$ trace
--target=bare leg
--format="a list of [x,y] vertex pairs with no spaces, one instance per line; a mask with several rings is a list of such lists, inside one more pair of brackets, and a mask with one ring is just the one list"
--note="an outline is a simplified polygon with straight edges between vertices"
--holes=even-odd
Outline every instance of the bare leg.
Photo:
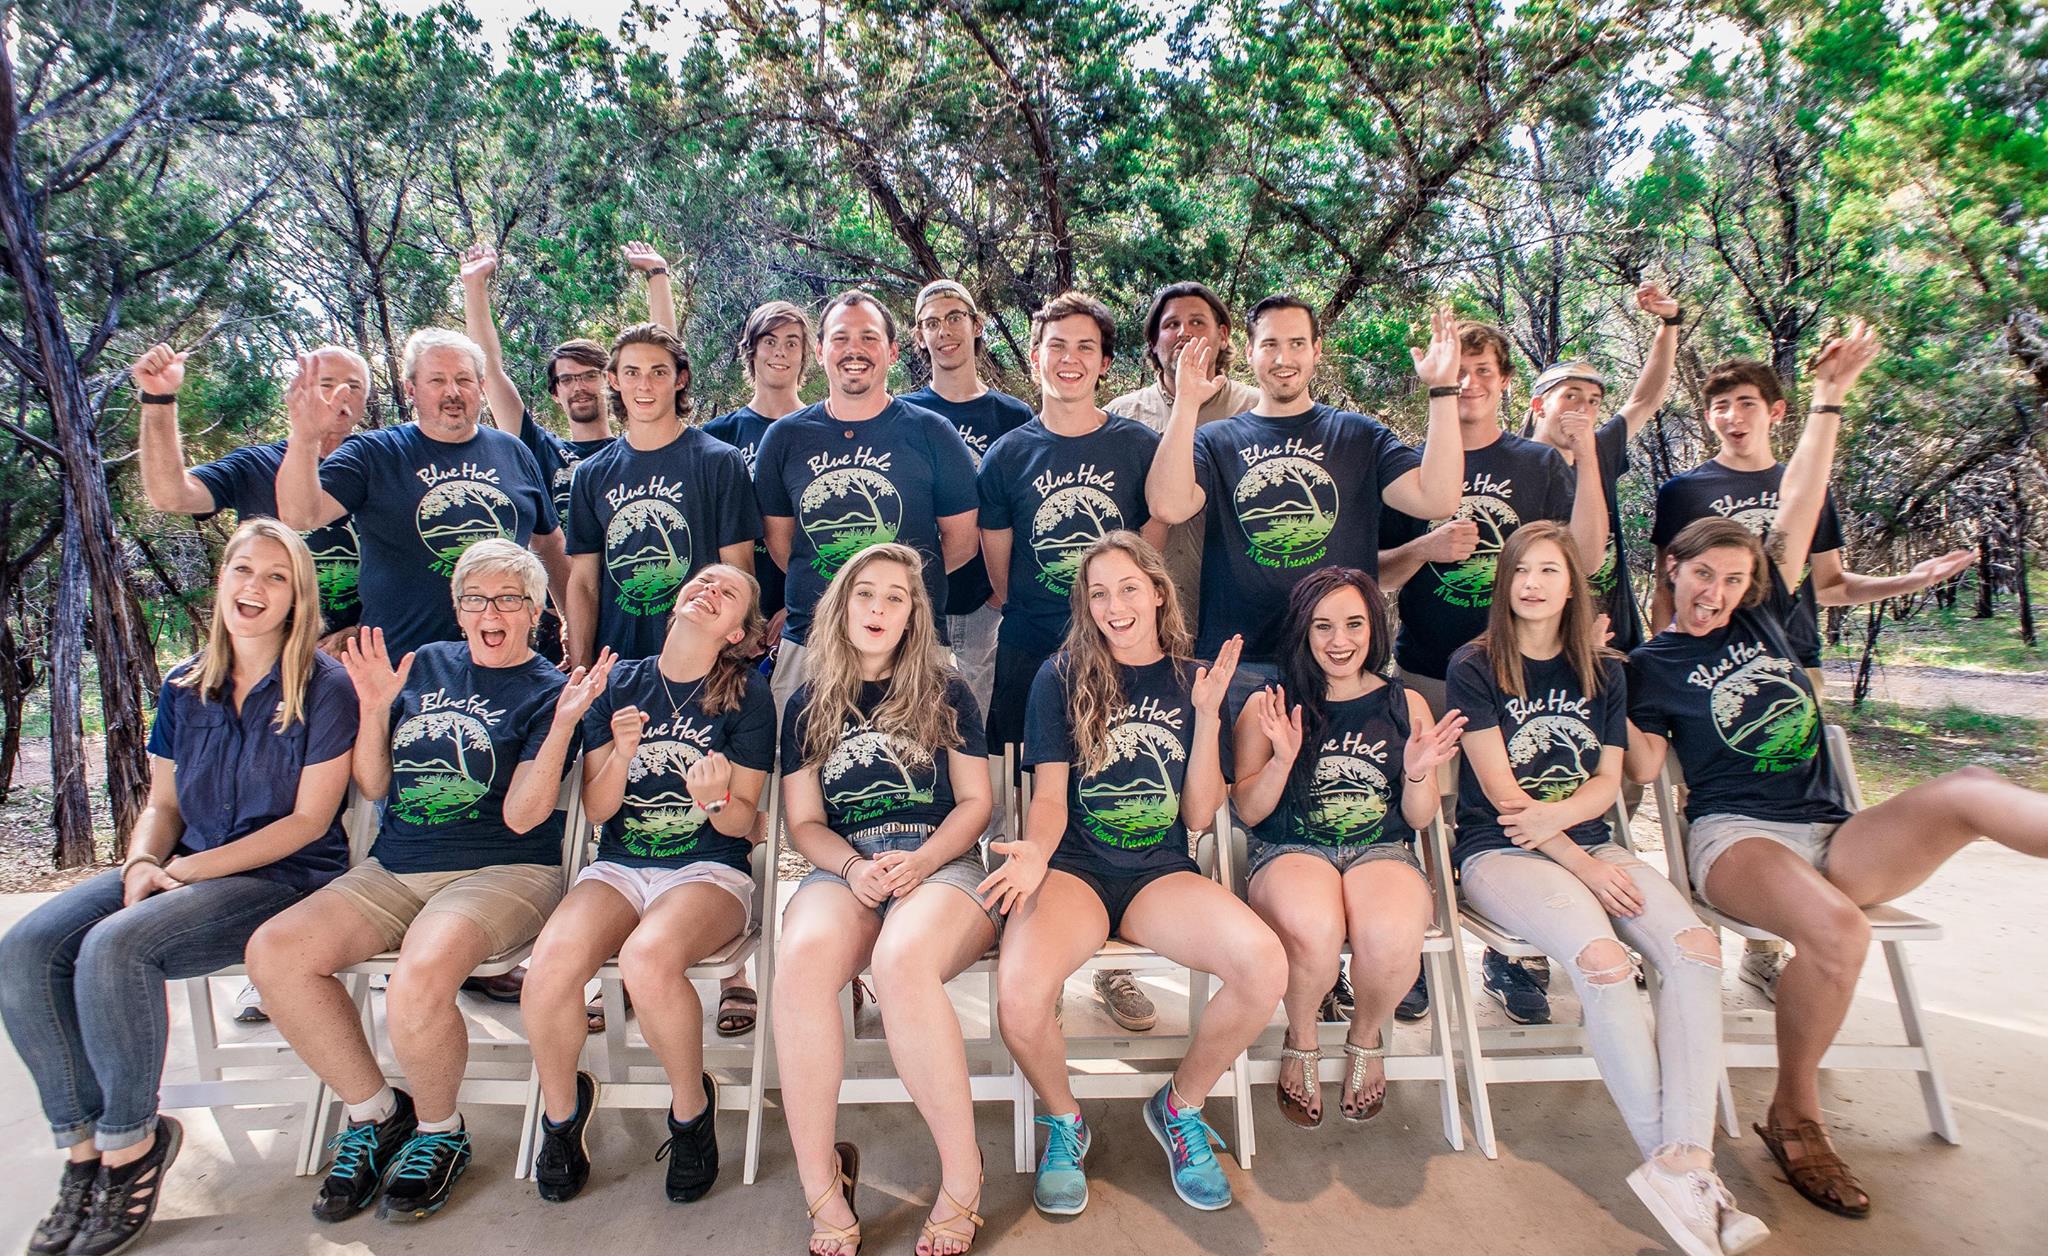
[[[982,1162],[975,1134],[972,1098],[962,1030],[943,984],[980,958],[994,941],[996,929],[973,898],[950,885],[926,883],[893,905],[874,948],[873,969],[890,1052],[900,1077],[931,1132],[940,1158],[942,1188],[971,1209],[979,1200]],[[944,1221],[956,1214],[942,1199],[933,1208],[934,1219]],[[959,1250],[959,1243],[942,1241],[938,1249],[943,1256]]]
[[1971,766],[1928,780],[1850,818],[1833,836],[1827,862],[1827,877],[1855,902],[1864,905],[1887,902],[1913,889],[1979,835],[2025,854],[2048,858],[2048,795],[2015,785],[1987,768]]
[[364,1035],[356,1006],[335,973],[376,955],[383,947],[378,930],[340,894],[316,892],[263,924],[252,937],[245,954],[250,977],[263,992],[264,1006],[282,1035],[315,1074],[324,1080],[345,1103],[364,1103],[379,1093],[385,1083],[382,1069]]
[[654,901],[619,953],[620,970],[636,1007],[644,1036],[664,1067],[672,1089],[672,1116],[678,1121],[689,1121],[705,1110],[706,1098],[701,1081],[703,1066],[703,1011],[700,999],[685,970],[732,939],[745,927],[745,907],[729,892],[713,884],[691,883],[676,887]]
[[[1398,1002],[1413,985],[1419,972],[1422,941],[1434,914],[1430,887],[1422,875],[1404,863],[1379,859],[1356,865],[1343,876],[1343,903],[1353,957],[1352,976],[1355,1004],[1347,1039],[1361,1046],[1372,1045]],[[1357,1112],[1385,1095],[1385,1064],[1376,1058],[1369,1062],[1359,1091],[1352,1099]]]
[[[1283,1001],[1287,1024],[1287,1046],[1306,1051],[1316,1046],[1319,1003],[1336,981],[1345,927],[1343,880],[1331,863],[1313,855],[1285,853],[1263,867],[1251,882],[1249,900],[1254,909],[1279,938],[1286,953],[1288,978]],[[1302,1092],[1300,1070],[1290,1065],[1282,1069],[1280,1084],[1304,1104],[1312,1119],[1320,1115],[1319,1087],[1315,1093]]]
[[1202,1021],[1173,1078],[1174,1089],[1184,1103],[1198,1107],[1235,1058],[1265,1029],[1287,985],[1287,953],[1271,929],[1244,902],[1215,882],[1192,871],[1164,876],[1141,889],[1127,910],[1121,928],[1122,936],[1175,962],[1216,976],[1222,983],[1203,1012]]
[[548,1119],[560,1125],[576,1115],[576,1066],[588,1036],[584,1010],[584,988],[605,962],[614,955],[639,920],[632,903],[610,886],[595,880],[579,882],[568,891],[537,938],[522,990],[521,1011],[539,1079]]
[[455,999],[462,983],[493,950],[490,939],[478,925],[451,912],[434,912],[417,918],[400,946],[399,958],[386,991],[386,1016],[395,1056],[413,1097],[420,1122],[444,1121],[455,1115],[457,1094],[468,1059],[468,1031]]
[[1015,1061],[1052,1116],[1076,1115],[1080,1111],[1069,1081],[1064,1034],[1053,1013],[1063,982],[1108,940],[1108,918],[1100,899],[1084,882],[1066,872],[1050,870],[1035,895],[1011,914],[998,961],[998,990],[1003,1038]]
[[[817,1220],[839,1227],[852,1226],[855,1217],[837,1191],[826,1192],[839,1170],[834,1146],[837,1102],[843,1071],[843,1023],[838,1004],[838,994],[865,966],[880,928],[880,919],[844,886],[819,882],[799,891],[784,913],[778,947],[774,992],[775,1040],[784,1109],[806,1204],[826,1195]],[[839,1249],[814,1235],[812,1251]]]

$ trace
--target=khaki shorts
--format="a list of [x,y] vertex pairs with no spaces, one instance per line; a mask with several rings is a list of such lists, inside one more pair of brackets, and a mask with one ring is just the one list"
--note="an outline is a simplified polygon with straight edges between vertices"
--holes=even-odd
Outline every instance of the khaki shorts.
[[316,893],[336,893],[345,899],[379,931],[382,951],[397,951],[413,922],[431,913],[452,913],[476,925],[487,936],[492,954],[499,954],[533,940],[564,892],[562,869],[557,865],[515,864],[442,872],[393,873],[372,857],[356,865]]

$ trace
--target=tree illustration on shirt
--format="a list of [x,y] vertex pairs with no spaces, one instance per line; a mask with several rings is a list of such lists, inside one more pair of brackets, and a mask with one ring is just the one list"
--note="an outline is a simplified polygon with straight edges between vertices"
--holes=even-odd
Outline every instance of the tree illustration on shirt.
[[634,855],[647,858],[668,858],[688,853],[698,844],[699,831],[708,817],[690,796],[684,781],[688,770],[703,756],[698,747],[684,740],[642,742],[628,767],[623,802],[622,844]]
[[1033,515],[1030,546],[1039,568],[1037,579],[1048,591],[1064,596],[1070,592],[1079,567],[1081,554],[1106,533],[1124,528],[1123,517],[1113,498],[1098,488],[1082,485],[1064,488],[1048,496]]
[[1714,684],[1710,700],[1712,717],[1725,745],[1755,761],[1757,771],[1780,772],[1812,759],[1817,749],[1818,709],[1809,692],[1797,681],[1792,661],[1767,653],[1749,660]]
[[901,528],[902,502],[892,481],[869,467],[851,466],[831,470],[817,476],[805,489],[798,502],[799,524],[814,549],[813,570],[828,580],[851,556],[873,545],[895,541]]
[[450,576],[465,549],[476,542],[494,537],[515,538],[518,512],[511,498],[494,485],[471,479],[448,479],[435,484],[421,499],[416,512],[416,528],[421,541],[434,556],[429,567],[438,575]]
[[682,512],[665,499],[650,497],[631,501],[616,511],[605,532],[605,564],[617,589],[615,600],[620,609],[635,616],[666,615],[673,606],[676,593],[691,571],[692,537],[690,526]]
[[1172,765],[1185,762],[1186,752],[1178,735],[1159,724],[1129,718],[1108,730],[1109,757],[1101,771],[1085,779],[1078,788],[1083,824],[1094,837],[1108,845],[1126,849],[1148,848],[1161,841],[1179,818],[1179,794],[1173,783]]
[[475,803],[488,793],[495,774],[495,751],[487,727],[478,718],[461,711],[445,710],[411,716],[398,727],[392,738],[391,812],[413,825],[437,825],[456,819],[478,819]]
[[1301,556],[1319,554],[1338,520],[1339,494],[1335,482],[1317,461],[1303,456],[1268,457],[1247,467],[1238,482],[1233,495],[1238,520],[1253,551],[1250,558],[1294,566]]
[[1591,730],[1579,719],[1558,715],[1541,715],[1524,724],[1508,741],[1507,754],[1519,787],[1537,802],[1552,802],[1571,797],[1595,773],[1601,748]]

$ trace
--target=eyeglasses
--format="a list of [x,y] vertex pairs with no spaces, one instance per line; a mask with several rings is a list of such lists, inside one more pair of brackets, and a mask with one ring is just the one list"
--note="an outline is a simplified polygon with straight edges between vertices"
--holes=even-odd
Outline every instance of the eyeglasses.
[[929,317],[920,319],[917,324],[918,328],[928,334],[943,329],[957,332],[970,324],[973,317],[964,311],[954,310],[941,317]]
[[558,374],[555,378],[555,386],[571,385],[569,386],[592,384],[598,382],[602,377],[602,372],[597,370],[589,370],[573,374]]
[[490,607],[507,614],[519,612],[532,604],[532,599],[522,594],[506,594],[490,597],[474,594],[464,594],[456,599],[457,607],[464,612],[478,613]]

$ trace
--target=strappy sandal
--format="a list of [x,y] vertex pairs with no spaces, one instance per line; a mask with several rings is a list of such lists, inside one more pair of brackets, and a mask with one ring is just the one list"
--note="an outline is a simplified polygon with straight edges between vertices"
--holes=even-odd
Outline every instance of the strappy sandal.
[[[813,1246],[821,1239],[839,1245],[839,1256],[858,1256],[862,1245],[860,1224],[854,1201],[859,1169],[859,1151],[853,1143],[839,1141],[834,1148],[838,1169],[835,1180],[808,1207],[808,1215],[813,1227],[806,1249],[807,1256],[816,1250]],[[851,1225],[842,1227],[818,1220],[818,1214],[835,1190],[840,1191],[854,1219]]]
[[[1306,1129],[1317,1129],[1322,1125],[1324,1115],[1320,1100],[1320,1065],[1322,1054],[1319,1045],[1306,1049],[1298,1049],[1282,1044],[1281,1076],[1276,1087],[1279,1108],[1283,1116],[1295,1126]],[[1313,1112],[1303,1098],[1290,1093],[1285,1084],[1290,1069],[1297,1063],[1300,1067],[1303,1093],[1316,1097]]]
[[[1801,1121],[1789,1127],[1778,1124],[1775,1115],[1767,1112],[1766,1122],[1751,1125],[1793,1188],[1812,1204],[1847,1218],[1867,1218],[1871,1207],[1870,1197],[1836,1151],[1825,1126],[1815,1121]],[[1786,1144],[1796,1138],[1802,1154],[1795,1157]]]
[[1385,1058],[1387,1051],[1385,1044],[1373,1047],[1364,1046],[1346,1041],[1342,1046],[1348,1062],[1345,1083],[1340,1095],[1340,1112],[1346,1120],[1361,1124],[1369,1122],[1378,1116],[1384,1107],[1385,1091],[1367,1104],[1361,1113],[1353,1115],[1350,1109],[1344,1106],[1344,1096],[1350,1096],[1355,1100],[1363,1084],[1365,1072],[1371,1060]]
[[[963,1256],[971,1250],[980,1230],[985,1224],[985,1219],[973,1209],[963,1204],[946,1189],[942,1182],[940,1189],[941,1198],[954,1209],[954,1215],[943,1221],[935,1221],[928,1216],[921,1228],[921,1242],[928,1252],[934,1250],[941,1239],[965,1240],[957,1255]],[[976,1204],[980,1202],[981,1186],[985,1186],[985,1175],[978,1186]],[[963,1231],[958,1227],[964,1222],[969,1228]]]
[[757,1019],[759,999],[755,990],[747,986],[736,986],[722,991],[714,1028],[719,1036],[729,1038],[743,1036],[754,1028]]

